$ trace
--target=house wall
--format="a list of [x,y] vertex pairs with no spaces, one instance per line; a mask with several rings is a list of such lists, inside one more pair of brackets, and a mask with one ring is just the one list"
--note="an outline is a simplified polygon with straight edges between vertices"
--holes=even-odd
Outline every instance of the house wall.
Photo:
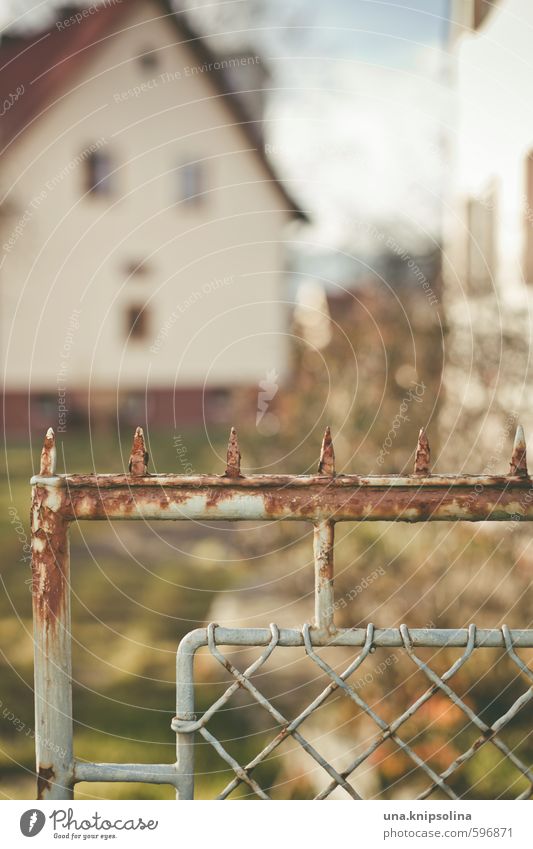
[[[459,38],[457,77],[458,112],[455,130],[452,214],[449,218],[448,242],[454,271],[468,288],[470,240],[473,235],[482,251],[498,298],[509,307],[519,307],[524,297],[524,258],[527,227],[526,170],[528,155],[533,148],[533,113],[530,108],[532,67],[531,56],[531,35],[533,24],[533,5],[527,0],[502,0],[484,22],[478,32]],[[469,227],[472,202],[485,211],[486,231]],[[490,234],[490,227],[494,227],[494,240]]]

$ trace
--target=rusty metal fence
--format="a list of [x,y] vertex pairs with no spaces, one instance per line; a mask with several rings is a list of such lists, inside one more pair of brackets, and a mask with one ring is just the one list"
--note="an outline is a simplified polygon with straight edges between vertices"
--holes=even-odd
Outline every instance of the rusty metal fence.
[[[77,781],[141,782],[173,785],[178,799],[194,798],[195,739],[198,734],[213,748],[234,776],[217,798],[226,799],[241,785],[262,800],[270,797],[253,773],[285,739],[292,738],[324,772],[325,784],[315,798],[325,799],[340,788],[348,798],[360,799],[356,770],[382,745],[391,740],[428,780],[419,798],[428,798],[435,790],[450,798],[458,798],[449,780],[483,746],[493,747],[513,765],[525,786],[518,799],[533,795],[533,770],[501,734],[533,698],[533,674],[517,653],[518,648],[533,648],[533,630],[485,629],[387,628],[336,628],[334,621],[333,556],[335,523],[342,521],[533,521],[533,483],[528,474],[523,430],[518,427],[508,476],[472,476],[430,475],[430,449],[424,430],[419,436],[412,476],[381,476],[337,475],[330,431],[325,429],[317,476],[272,475],[242,476],[236,432],[231,431],[224,475],[149,475],[142,428],[135,433],[128,475],[56,475],[54,431],[48,430],[42,453],[39,475],[32,478],[32,551],[35,663],[36,757],[39,799],[70,799]],[[177,758],[174,764],[119,764],[91,763],[74,758],[73,742],[69,552],[69,523],[85,520],[134,520],[287,520],[311,522],[314,527],[315,607],[314,620],[300,630],[279,628],[273,624],[264,629],[228,629],[214,624],[189,632],[178,647],[176,713],[171,725],[177,739]],[[385,721],[349,681],[376,647],[399,647],[428,680],[428,689],[392,721]],[[500,647],[529,686],[500,717],[488,725],[450,685],[455,675],[478,650]],[[349,764],[336,768],[303,736],[301,725],[337,691],[374,722],[377,733]],[[477,732],[474,740],[443,769],[436,770],[401,733],[402,726],[437,694],[449,699]],[[326,687],[293,719],[286,718],[251,680],[276,649],[299,646],[325,677]],[[209,727],[212,718],[227,706],[237,690],[245,690],[254,703],[267,712],[279,730],[251,761],[240,765]],[[199,718],[195,711],[194,661],[197,651],[204,645],[233,678],[231,685]],[[419,656],[418,648],[464,648],[460,657],[440,675]],[[220,648],[227,646],[243,646],[263,649],[247,670],[239,671]],[[355,648],[355,657],[340,674],[315,649],[322,647]]]

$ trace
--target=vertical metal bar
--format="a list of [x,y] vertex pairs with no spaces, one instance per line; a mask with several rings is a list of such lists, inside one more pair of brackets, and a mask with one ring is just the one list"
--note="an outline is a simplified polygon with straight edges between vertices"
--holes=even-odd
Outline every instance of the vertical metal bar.
[[325,520],[314,525],[314,538],[313,542],[314,552],[315,580],[315,628],[324,629],[329,632],[335,632],[334,619],[333,559],[334,535],[334,523],[330,520]]
[[[32,593],[34,628],[34,654],[35,720],[37,795],[38,799],[72,799],[74,780],[71,663],[70,568],[68,525],[61,515],[61,496],[49,493],[46,488],[35,485],[32,490],[31,526],[32,530]],[[45,477],[55,476],[56,451],[54,431],[50,428],[46,435],[40,460],[40,475]]]
[[[192,721],[196,719],[194,712],[195,703],[194,692],[194,659],[197,646],[194,640],[194,632],[191,632],[182,640],[178,649],[176,665],[176,715],[179,720]],[[176,798],[181,800],[194,798],[194,756],[195,734],[190,732],[185,733],[177,732],[176,739],[177,770],[176,793]]]

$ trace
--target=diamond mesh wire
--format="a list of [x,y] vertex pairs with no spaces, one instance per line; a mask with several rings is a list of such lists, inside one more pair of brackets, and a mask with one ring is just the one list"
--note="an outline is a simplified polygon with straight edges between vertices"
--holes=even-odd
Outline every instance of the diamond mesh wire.
[[[205,631],[205,641],[213,658],[230,673],[234,680],[221,696],[198,719],[184,718],[179,709],[181,688],[191,686],[191,681],[178,681],[178,714],[171,726],[181,740],[189,739],[197,732],[212,746],[235,774],[217,797],[226,800],[240,785],[245,784],[253,794],[262,799],[271,798],[253,774],[278,746],[291,736],[324,771],[330,782],[314,798],[326,799],[339,787],[353,800],[362,799],[362,791],[349,782],[360,765],[366,761],[387,741],[391,740],[428,779],[427,785],[417,798],[426,799],[437,789],[451,799],[461,798],[448,780],[485,745],[495,747],[500,755],[508,760],[527,781],[529,786],[516,798],[529,798],[533,793],[533,773],[530,767],[501,737],[501,732],[533,699],[533,687],[529,686],[500,717],[488,725],[449,684],[456,674],[483,645],[475,625],[469,627],[463,653],[446,671],[439,674],[415,652],[411,633],[405,624],[400,627],[401,649],[428,680],[428,688],[392,721],[387,723],[348,681],[383,640],[376,639],[374,626],[369,623],[361,650],[340,675],[326,662],[313,645],[313,629],[306,624],[301,631],[284,631],[282,636],[277,625],[270,625],[270,640],[258,658],[242,672],[221,652],[217,626],[211,623]],[[325,759],[302,734],[299,727],[337,691],[353,703],[377,726],[375,738],[341,771]],[[329,680],[325,688],[302,710],[292,719],[285,717],[257,687],[250,679],[265,663],[277,647],[298,644],[302,642],[307,656]],[[437,694],[443,696],[459,709],[473,728],[479,732],[474,742],[443,769],[437,770],[416,750],[416,744],[400,736],[400,729]],[[239,688],[245,690],[274,720],[280,730],[246,765],[241,765],[207,727],[217,712],[226,707]],[[511,632],[506,625],[500,629],[500,644],[511,662],[531,685],[533,681],[533,673],[516,653]],[[417,646],[445,647],[450,644],[448,635],[453,632],[427,630],[427,640],[417,631]],[[248,629],[234,629],[232,643],[242,646],[264,645]],[[533,646],[533,632],[527,632],[521,644]]]

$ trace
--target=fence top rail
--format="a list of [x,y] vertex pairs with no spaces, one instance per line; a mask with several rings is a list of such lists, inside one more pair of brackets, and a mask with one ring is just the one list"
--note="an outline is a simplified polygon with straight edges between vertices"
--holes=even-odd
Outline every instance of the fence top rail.
[[[468,646],[470,633],[468,628],[447,629],[427,628],[408,628],[411,645],[422,648],[461,648]],[[504,627],[491,629],[474,628],[473,648],[506,648],[505,630],[507,631],[510,644],[517,648],[533,648],[533,629],[508,629]],[[214,625],[215,642],[222,646],[267,646],[272,638],[271,628],[228,628]],[[338,628],[334,634],[311,633],[313,645],[320,647],[355,647],[364,646],[368,639],[368,626],[364,628]],[[377,648],[396,648],[404,646],[404,642],[400,628],[374,628],[371,643]],[[195,653],[197,649],[208,645],[208,628],[198,628],[188,633],[181,641],[177,651],[178,655]],[[303,631],[298,629],[279,628],[279,644],[288,647],[297,647],[305,645]]]

